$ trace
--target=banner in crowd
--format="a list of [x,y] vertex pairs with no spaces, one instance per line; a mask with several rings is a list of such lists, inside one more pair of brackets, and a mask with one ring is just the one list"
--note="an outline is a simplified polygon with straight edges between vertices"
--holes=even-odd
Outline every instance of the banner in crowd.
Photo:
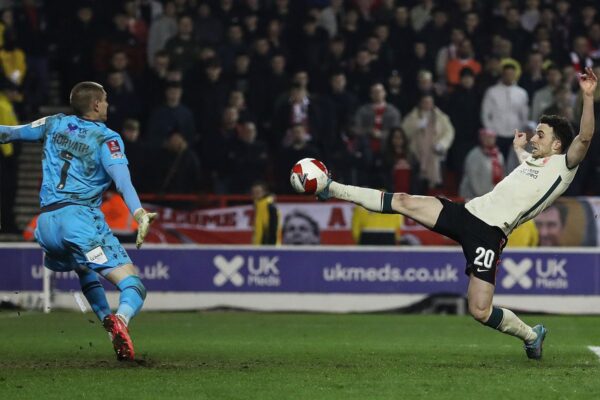
[[[251,293],[392,294],[396,293],[413,294],[465,294],[468,281],[464,271],[465,262],[461,250],[449,248],[430,248],[434,251],[416,251],[409,249],[378,249],[305,247],[265,248],[247,247],[166,248],[162,246],[138,250],[128,250],[148,290],[154,292],[222,292]],[[580,251],[540,252],[507,251],[502,258],[497,276],[497,294],[566,295],[600,296],[600,251]],[[33,248],[0,248],[0,257],[3,261],[0,291],[41,290],[43,273],[41,249]],[[60,290],[79,290],[78,278],[73,272],[56,274],[55,287]]]
[[[155,206],[149,206],[160,215],[147,241],[155,243],[251,244],[253,227],[254,211],[252,205],[205,210],[187,211]],[[352,216],[355,205],[347,202],[329,202],[325,203],[283,203],[276,205],[280,211],[284,244],[354,244],[351,233]],[[597,246],[600,242],[600,198],[561,198],[534,220],[540,246]],[[413,245],[452,245],[456,243],[445,237],[430,231],[406,217],[401,236],[402,243]]]

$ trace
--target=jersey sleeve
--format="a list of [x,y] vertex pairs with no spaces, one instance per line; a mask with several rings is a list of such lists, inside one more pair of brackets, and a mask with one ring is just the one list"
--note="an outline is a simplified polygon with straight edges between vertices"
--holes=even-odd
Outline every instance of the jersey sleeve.
[[42,141],[46,135],[48,128],[52,122],[51,121],[58,116],[50,116],[39,119],[28,124],[13,126],[0,125],[0,143],[7,143],[17,141]]
[[111,135],[101,144],[100,155],[103,166],[107,169],[112,165],[123,164],[127,165],[128,161],[125,155],[124,143],[120,137]]

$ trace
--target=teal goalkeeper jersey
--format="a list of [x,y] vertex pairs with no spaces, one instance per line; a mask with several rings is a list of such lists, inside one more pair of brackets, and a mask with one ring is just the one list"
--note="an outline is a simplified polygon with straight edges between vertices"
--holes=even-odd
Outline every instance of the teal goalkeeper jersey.
[[43,154],[42,158],[43,180],[40,192],[40,202],[41,208],[56,203],[71,203],[94,207],[100,207],[103,192],[109,188],[112,179],[107,172],[109,166],[117,164],[127,164],[123,142],[119,135],[101,122],[86,120],[73,115],[58,114],[43,118],[20,127],[18,137],[10,131],[0,133],[0,142],[16,140],[38,140],[43,142]]

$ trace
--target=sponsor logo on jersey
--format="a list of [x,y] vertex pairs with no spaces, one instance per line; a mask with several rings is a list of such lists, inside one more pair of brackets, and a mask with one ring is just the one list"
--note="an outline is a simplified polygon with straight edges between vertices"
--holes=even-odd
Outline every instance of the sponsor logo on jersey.
[[74,124],[70,123],[67,125],[69,133],[73,132],[74,131],[78,130],[78,126]]

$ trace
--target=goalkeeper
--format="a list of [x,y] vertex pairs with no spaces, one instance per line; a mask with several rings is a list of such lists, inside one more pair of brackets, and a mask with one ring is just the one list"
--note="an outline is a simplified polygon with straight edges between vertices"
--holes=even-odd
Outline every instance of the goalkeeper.
[[[109,332],[118,360],[134,360],[134,348],[128,332],[128,323],[141,309],[146,295],[146,291],[127,253],[108,227],[100,210],[102,195],[114,181],[128,208],[139,224],[136,243],[137,247],[141,246],[156,215],[145,211],[131,182],[122,140],[118,134],[105,126],[108,105],[106,93],[101,85],[93,82],[81,82],[74,86],[70,95],[70,103],[74,111],[74,115],[59,114],[42,118],[27,125],[15,126],[0,126],[0,144],[15,141],[38,141],[43,143],[43,154],[42,158],[43,180],[40,192],[41,212],[35,234],[36,240],[44,250],[46,267],[54,271],[74,271],[78,274],[82,291],[105,328]],[[98,273],[120,289],[119,307],[114,315],[111,311],[104,290],[99,280]]]

